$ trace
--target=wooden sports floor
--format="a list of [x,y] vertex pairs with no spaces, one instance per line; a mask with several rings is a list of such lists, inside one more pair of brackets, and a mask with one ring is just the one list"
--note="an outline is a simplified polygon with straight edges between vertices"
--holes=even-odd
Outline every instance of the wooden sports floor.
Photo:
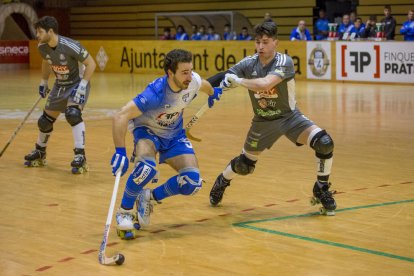
[[[307,147],[297,147],[284,138],[261,156],[253,175],[236,178],[226,192],[221,207],[210,207],[208,195],[215,179],[231,159],[240,153],[252,114],[247,92],[240,88],[225,93],[220,101],[198,121],[191,133],[203,141],[193,143],[205,183],[202,190],[193,197],[175,196],[156,206],[149,227],[140,231],[136,240],[124,241],[117,238],[113,221],[106,255],[122,252],[126,259],[122,266],[103,266],[98,263],[98,255],[114,183],[109,163],[114,150],[111,133],[111,115],[139,92],[156,76],[142,75],[95,73],[92,82],[92,93],[84,113],[87,130],[87,155],[90,171],[82,175],[72,175],[70,171],[73,143],[71,129],[62,116],[56,123],[48,148],[48,166],[41,168],[27,168],[23,166],[23,157],[33,149],[37,136],[37,120],[44,104],[43,100],[0,159],[0,275],[414,275],[414,89],[412,85],[357,84],[320,82],[297,82],[297,104],[307,116],[331,134],[335,142],[332,188],[338,191],[336,197],[338,209],[335,217],[319,216],[317,206],[311,206],[309,200],[315,177],[316,164],[313,151]],[[39,71],[2,71],[0,77],[0,148],[4,146],[38,96]],[[186,112],[187,121],[207,99],[203,93]],[[166,165],[160,165],[160,182],[164,181],[175,173]],[[127,176],[122,177],[116,207],[118,207]],[[128,153],[131,153],[132,138],[128,133]]]

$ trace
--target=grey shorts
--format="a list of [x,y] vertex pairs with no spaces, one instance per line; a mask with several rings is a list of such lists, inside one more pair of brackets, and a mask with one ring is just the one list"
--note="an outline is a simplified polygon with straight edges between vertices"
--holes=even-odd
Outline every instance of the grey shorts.
[[64,112],[68,105],[76,105],[80,106],[81,110],[82,110],[87,102],[90,90],[90,84],[88,83],[85,96],[85,102],[80,105],[74,102],[73,101],[73,97],[71,97],[71,94],[78,84],[78,83],[71,86],[60,86],[55,84],[49,94],[45,107],[46,110],[57,111]]
[[262,151],[266,149],[270,149],[275,142],[284,134],[291,142],[295,143],[302,132],[314,124],[313,122],[303,115],[300,111],[296,109],[292,112],[279,119],[268,121],[257,121],[253,120],[245,141],[244,149],[248,151]]

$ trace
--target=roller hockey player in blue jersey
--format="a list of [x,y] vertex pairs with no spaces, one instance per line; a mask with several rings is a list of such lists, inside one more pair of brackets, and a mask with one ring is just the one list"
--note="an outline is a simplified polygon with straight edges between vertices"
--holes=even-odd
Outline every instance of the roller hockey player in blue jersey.
[[[113,117],[113,138],[116,151],[113,156],[111,162],[113,175],[120,171],[125,174],[128,168],[128,160],[125,145],[125,138],[128,127],[133,133],[135,149],[135,163],[132,171],[126,183],[121,205],[116,215],[117,227],[117,233],[123,239],[131,239],[135,237],[134,225],[138,229],[149,224],[153,202],[158,202],[168,197],[176,195],[193,195],[203,186],[196,157],[191,142],[187,139],[183,126],[183,112],[185,108],[195,97],[199,90],[209,94],[208,101],[210,108],[222,93],[221,88],[213,88],[209,82],[201,79],[199,75],[193,71],[192,54],[186,50],[176,49],[169,52],[165,58],[164,70],[166,75],[155,80],[147,86],[145,90],[128,103]],[[178,172],[164,183],[152,190],[144,187],[151,182],[155,182],[157,174],[156,157],[157,152],[159,156],[159,163],[166,163]],[[136,201],[136,211],[132,210]]]
[[334,144],[330,135],[324,130],[320,128],[302,114],[296,106],[295,93],[295,72],[292,59],[287,55],[276,51],[278,41],[276,24],[272,22],[263,22],[255,27],[255,36],[256,54],[245,58],[228,70],[221,85],[223,89],[241,86],[248,89],[254,113],[251,126],[246,138],[242,153],[231,161],[225,169],[217,178],[210,192],[210,202],[212,206],[216,206],[221,202],[225,189],[230,185],[230,181],[237,175],[245,175],[252,174],[261,153],[266,149],[270,149],[277,140],[283,135],[298,146],[309,145],[315,152],[317,181],[314,183],[312,205],[320,203],[324,206],[320,210],[322,214],[333,215],[336,208],[336,203],[333,197],[333,192],[329,191],[330,184],[329,179],[332,165]]
[[[42,73],[42,77],[39,88],[39,94],[44,98],[48,96],[47,100],[43,113],[38,120],[39,134],[35,148],[32,152],[25,156],[25,165],[31,167],[42,166],[46,164],[46,147],[53,130],[53,125],[59,115],[64,112],[67,122],[72,126],[72,130],[74,141],[74,158],[71,163],[72,173],[78,174],[87,170],[87,166],[85,154],[85,125],[82,118],[82,111],[88,99],[90,87],[89,81],[95,69],[96,65],[93,59],[85,48],[80,43],[76,41],[58,34],[58,21],[53,17],[49,16],[45,16],[35,23],[36,35],[39,41],[38,50],[43,59],[41,67]],[[52,70],[56,77],[56,80],[53,87],[48,95],[48,82],[49,76]],[[82,79],[80,76],[79,63],[82,63],[85,67]]]

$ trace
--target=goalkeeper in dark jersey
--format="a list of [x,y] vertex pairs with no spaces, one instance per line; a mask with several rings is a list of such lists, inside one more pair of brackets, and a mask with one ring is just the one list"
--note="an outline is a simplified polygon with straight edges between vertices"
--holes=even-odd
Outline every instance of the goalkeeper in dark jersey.
[[[255,27],[255,42],[257,54],[246,57],[227,71],[220,85],[226,89],[230,89],[239,86],[247,87],[253,109],[254,115],[250,129],[247,135],[242,153],[233,159],[220,175],[218,176],[210,193],[210,202],[212,206],[218,205],[223,197],[224,191],[236,175],[245,175],[253,173],[255,166],[260,154],[266,149],[270,149],[277,140],[283,135],[297,145],[309,145],[315,152],[317,162],[316,173],[316,179],[313,189],[313,195],[312,204],[322,203],[321,214],[333,215],[336,208],[333,192],[329,191],[329,176],[331,172],[334,143],[329,134],[303,115],[296,106],[295,93],[294,65],[292,59],[287,55],[276,51],[278,41],[276,24],[272,22],[263,22]],[[218,74],[212,78],[220,79]]]
[[[53,17],[49,16],[45,16],[35,23],[36,35],[39,41],[38,50],[43,59],[41,67],[42,73],[42,77],[39,88],[39,93],[43,98],[47,96],[47,101],[43,113],[38,120],[39,133],[35,148],[32,152],[25,156],[25,166],[42,166],[46,164],[46,148],[53,129],[53,125],[59,115],[64,112],[67,122],[72,126],[72,130],[74,141],[74,158],[71,163],[72,173],[81,173],[87,170],[85,151],[85,125],[82,118],[82,111],[88,99],[90,88],[90,80],[96,66],[95,62],[86,49],[77,41],[58,35],[58,21]],[[55,74],[56,80],[48,95],[48,82],[49,76],[52,72]]]

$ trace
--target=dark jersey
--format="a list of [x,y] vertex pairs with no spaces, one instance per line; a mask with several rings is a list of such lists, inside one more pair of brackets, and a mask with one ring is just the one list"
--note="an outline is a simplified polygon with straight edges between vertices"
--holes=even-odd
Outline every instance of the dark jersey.
[[90,55],[87,51],[79,42],[69,38],[58,35],[58,43],[56,48],[52,48],[46,43],[39,44],[38,47],[39,52],[43,59],[47,61],[55,74],[56,78],[56,83],[61,86],[70,86],[80,81],[80,77],[79,66],[78,62],[82,62]]
[[230,72],[235,74],[239,77],[250,79],[262,78],[270,74],[279,76],[279,77],[284,80],[268,91],[255,91],[249,90],[249,93],[253,109],[255,116],[254,120],[273,120],[282,117],[284,114],[292,112],[296,107],[295,92],[295,82],[294,77],[295,73],[293,61],[288,55],[280,53],[276,53],[274,59],[265,66],[261,65],[259,58],[257,54],[245,58],[229,69]]

